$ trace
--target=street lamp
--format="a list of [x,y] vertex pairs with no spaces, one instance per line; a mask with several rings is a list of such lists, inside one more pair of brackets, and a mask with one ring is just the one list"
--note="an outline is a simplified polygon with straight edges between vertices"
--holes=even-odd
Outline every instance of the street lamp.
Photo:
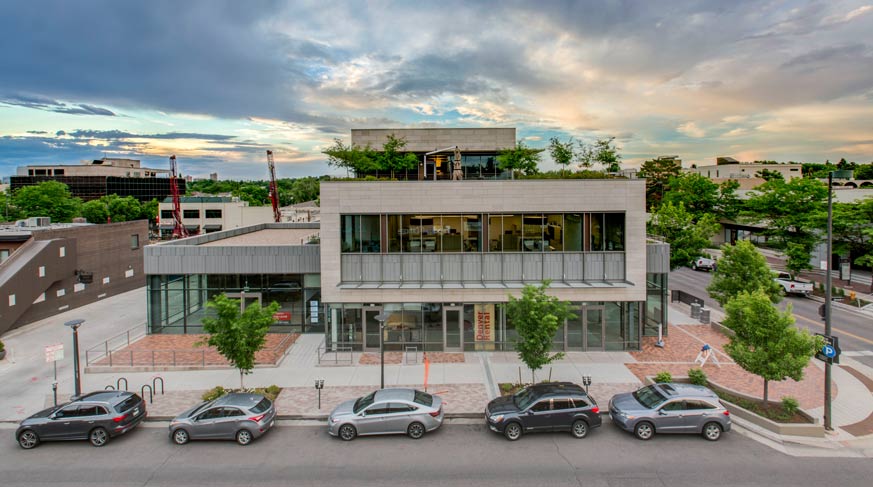
[[80,396],[81,394],[80,374],[79,363],[78,338],[77,330],[85,320],[83,319],[75,319],[64,323],[64,325],[70,327],[73,332],[73,350],[74,372],[74,396]]
[[373,317],[379,322],[380,338],[379,342],[380,348],[380,357],[381,379],[381,389],[385,388],[384,358],[384,332],[385,322],[389,316],[383,312]]

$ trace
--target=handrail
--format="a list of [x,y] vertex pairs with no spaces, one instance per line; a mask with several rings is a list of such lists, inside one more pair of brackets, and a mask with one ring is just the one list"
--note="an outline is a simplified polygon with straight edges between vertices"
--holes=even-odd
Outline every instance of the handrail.
[[[85,355],[86,366],[89,366],[103,358],[109,356],[111,362],[111,353],[123,347],[130,345],[132,336],[133,341],[147,335],[147,323],[143,322],[98,344],[86,350]],[[109,345],[122,337],[124,338],[117,347]],[[138,330],[142,328],[142,334],[131,334],[132,331]]]
[[[330,353],[334,353],[334,359],[333,363],[336,365],[340,363],[339,358],[340,352],[349,352],[348,364],[352,364],[354,360],[354,354],[353,347],[349,346],[331,346],[329,350],[326,345],[320,345],[317,350],[317,361],[319,365],[322,363],[324,356]],[[342,363],[346,363],[344,359]]]

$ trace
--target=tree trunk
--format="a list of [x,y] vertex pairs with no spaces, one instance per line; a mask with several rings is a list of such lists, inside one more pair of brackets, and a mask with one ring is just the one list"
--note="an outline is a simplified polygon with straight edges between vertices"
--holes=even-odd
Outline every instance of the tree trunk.
[[535,370],[533,369],[531,369],[532,377],[532,384],[534,384],[536,383],[535,374]]
[[240,388],[243,389],[244,389],[243,380],[243,376],[244,374],[242,369],[240,369]]
[[764,390],[763,399],[765,403],[766,404],[768,400],[768,381],[766,378],[764,381]]

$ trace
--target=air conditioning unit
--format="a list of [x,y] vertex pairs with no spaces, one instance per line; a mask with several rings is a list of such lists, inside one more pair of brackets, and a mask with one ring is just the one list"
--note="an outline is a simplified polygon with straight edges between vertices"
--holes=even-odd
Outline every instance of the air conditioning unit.
[[26,220],[26,224],[22,226],[31,227],[41,227],[50,226],[51,222],[51,217],[31,217]]

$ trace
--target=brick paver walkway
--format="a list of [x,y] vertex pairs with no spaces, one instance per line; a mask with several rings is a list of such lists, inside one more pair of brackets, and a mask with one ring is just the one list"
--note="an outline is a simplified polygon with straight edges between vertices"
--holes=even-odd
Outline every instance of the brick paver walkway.
[[670,336],[664,337],[665,348],[655,347],[656,337],[644,337],[641,351],[630,352],[631,356],[639,362],[677,362],[693,363],[704,344],[708,344],[714,349],[720,363],[729,363],[733,362],[723,351],[723,347],[730,340],[725,336],[711,329],[709,325],[670,325]]
[[[465,363],[465,355],[461,353],[431,352],[427,352],[428,359],[431,364],[440,363]],[[379,353],[368,353],[360,353],[359,365],[381,365]],[[403,363],[404,352],[385,352],[385,364],[390,365],[398,365]],[[423,356],[420,352],[417,356],[419,361],[423,362]]]
[[[94,366],[216,366],[228,365],[227,360],[213,347],[196,345],[207,340],[207,335],[199,334],[180,335],[164,334],[147,335],[126,347],[111,352],[111,357],[107,356],[89,365]],[[295,342],[299,334],[267,334],[265,347],[255,355],[256,364],[276,364],[290,346]]]

